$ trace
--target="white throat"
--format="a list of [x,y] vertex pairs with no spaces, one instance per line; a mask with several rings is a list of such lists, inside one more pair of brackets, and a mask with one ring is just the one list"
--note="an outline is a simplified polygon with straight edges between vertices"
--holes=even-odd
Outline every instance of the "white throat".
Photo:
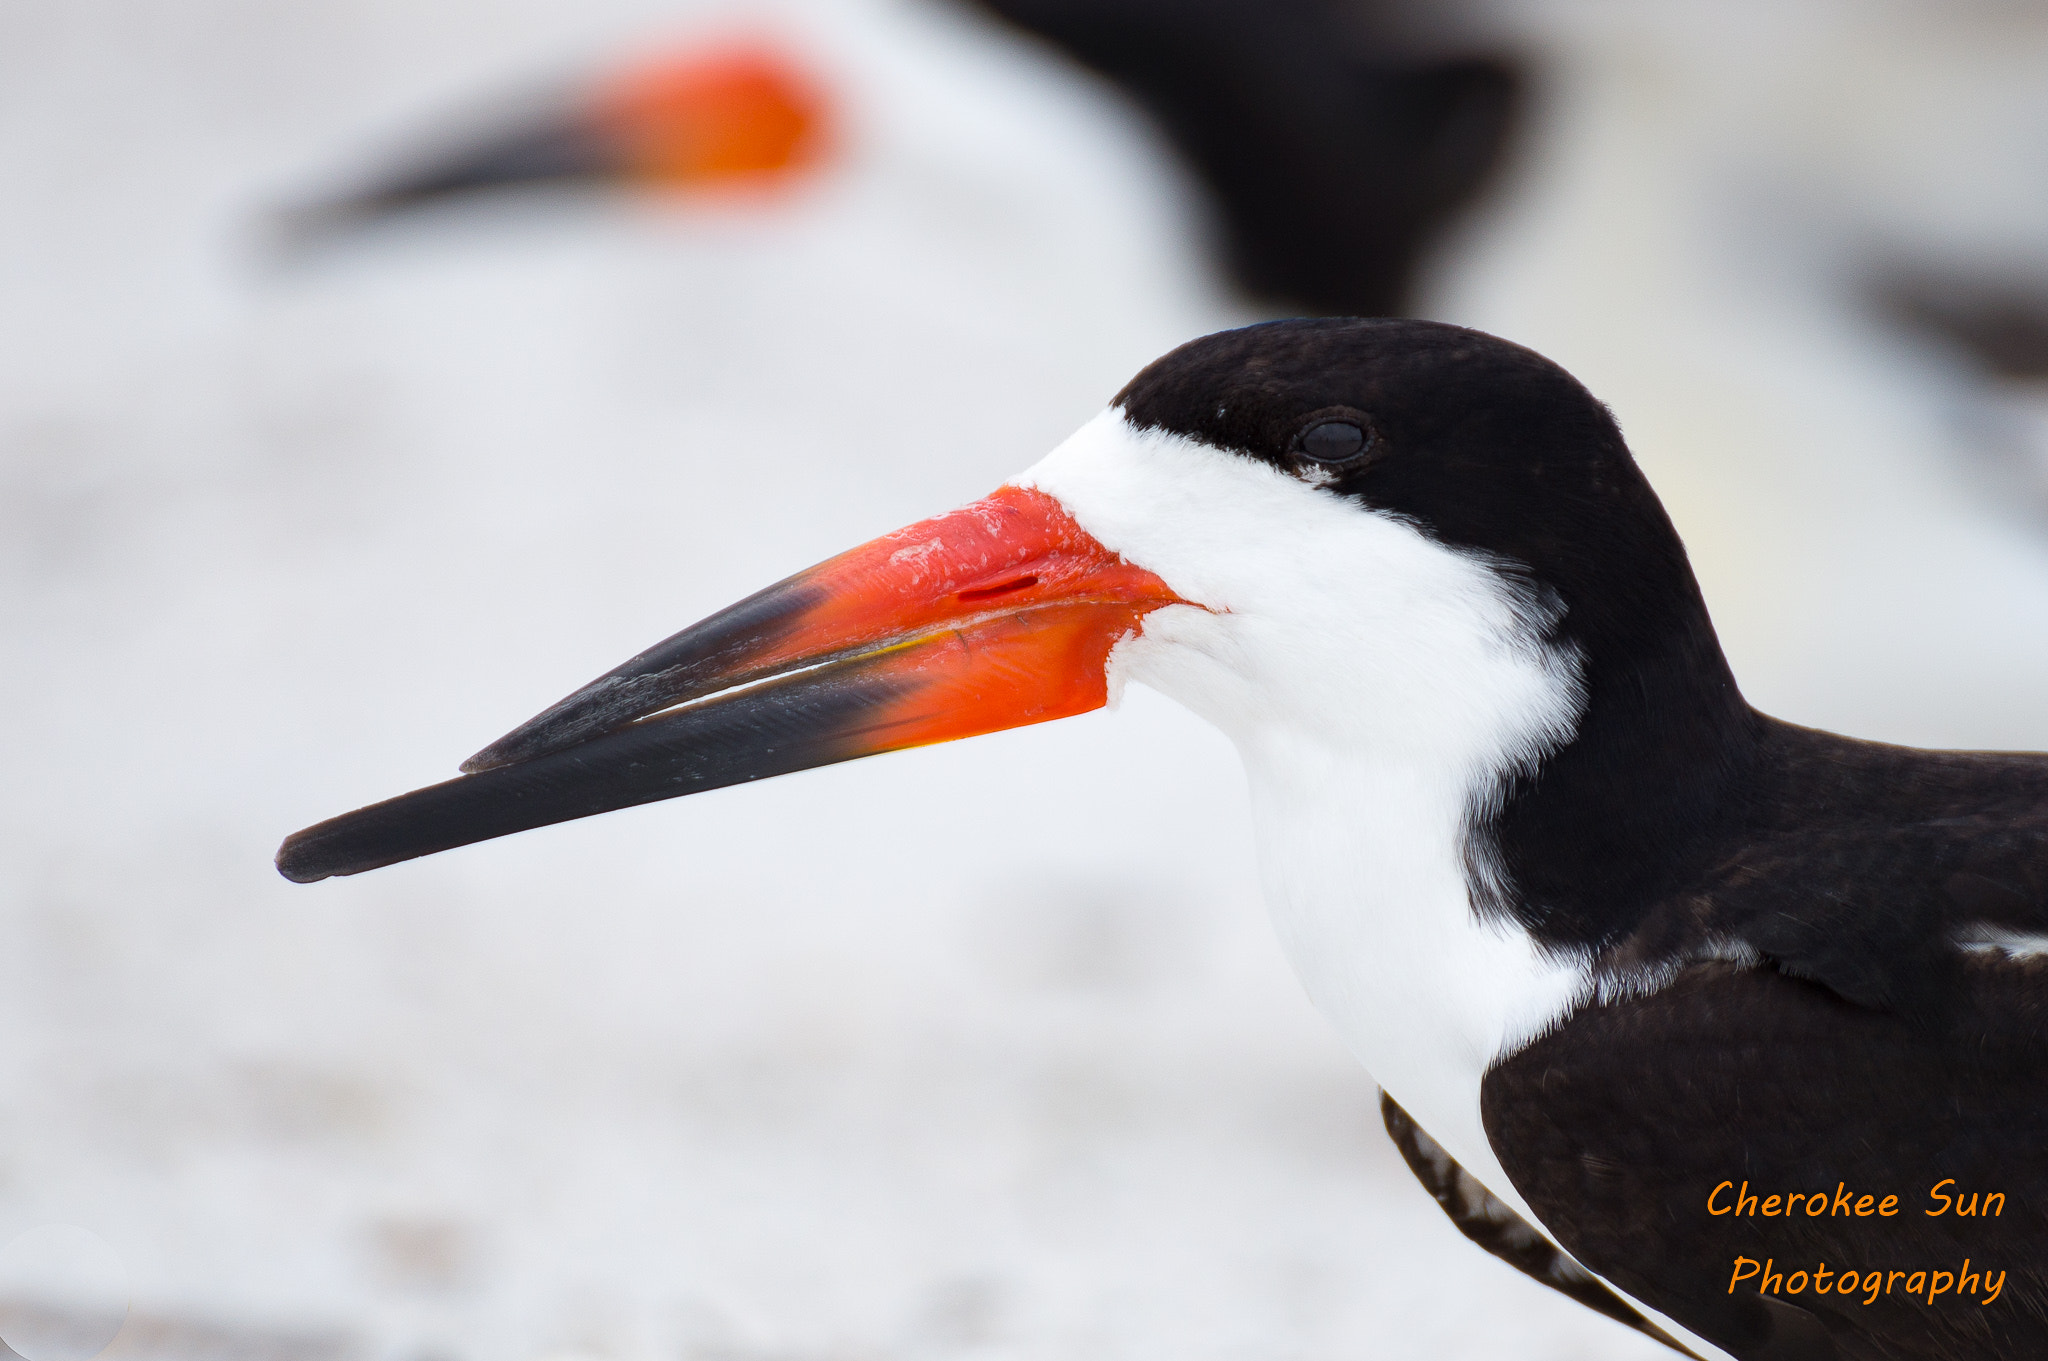
[[1309,995],[1376,1079],[1466,1168],[1527,1216],[1483,1134],[1478,1093],[1487,1067],[1553,1022],[1588,987],[1585,961],[1548,955],[1511,921],[1482,920],[1473,905],[1474,879],[1498,878],[1489,847],[1467,845],[1474,813],[1500,794],[1504,780],[1569,739],[1583,703],[1577,656],[1542,641],[1551,610],[1507,567],[1440,544],[1401,517],[1363,507],[1262,462],[1163,432],[1135,430],[1114,408],[1102,414],[1017,480],[1054,496],[1095,538],[1201,605],[1160,609],[1111,655],[1112,685],[1136,679],[1184,703],[1233,737],[1249,777],[1265,889],[1279,936]]

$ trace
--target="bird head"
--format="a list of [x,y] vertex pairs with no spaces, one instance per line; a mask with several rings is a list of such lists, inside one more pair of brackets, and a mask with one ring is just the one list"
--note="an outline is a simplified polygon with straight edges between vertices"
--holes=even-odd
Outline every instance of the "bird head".
[[1153,685],[1227,730],[1253,763],[1338,751],[1347,759],[1403,762],[1473,788],[1523,772],[1579,735],[1600,675],[1678,660],[1705,617],[1677,538],[1604,408],[1562,369],[1528,350],[1474,331],[1425,321],[1330,319],[1269,323],[1197,339],[1146,367],[1095,420],[992,496],[843,553],[683,630],[577,690],[468,760],[463,777],[325,822],[286,841],[278,867],[295,881],[348,874],[519,830],[839,761],[1060,718],[1104,706],[1127,679]]

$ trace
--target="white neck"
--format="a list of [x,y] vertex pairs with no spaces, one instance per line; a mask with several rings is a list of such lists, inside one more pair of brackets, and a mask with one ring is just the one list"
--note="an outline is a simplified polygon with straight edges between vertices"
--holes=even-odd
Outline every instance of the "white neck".
[[1300,742],[1266,740],[1240,745],[1249,778],[1263,883],[1277,934],[1311,1001],[1330,1019],[1358,1060],[1456,1159],[1498,1195],[1527,1214],[1486,1139],[1480,1117],[1479,1086],[1489,1066],[1554,1021],[1588,986],[1583,962],[1546,956],[1517,925],[1480,919],[1472,904],[1462,850],[1471,806],[1470,791],[1443,780],[1441,771],[1310,751]]
[[1526,1213],[1483,1134],[1478,1091],[1488,1065],[1557,1018],[1588,985],[1584,962],[1548,957],[1513,923],[1480,919],[1467,876],[1493,874],[1490,847],[1467,845],[1472,819],[1512,776],[1569,738],[1581,704],[1577,659],[1542,641],[1550,609],[1500,566],[1441,544],[1400,518],[1371,510],[1255,460],[1159,432],[1138,432],[1110,410],[1019,479],[1057,497],[1088,532],[1198,605],[1161,609],[1111,656],[1112,681],[1138,680],[1184,703],[1231,735],[1248,769],[1267,898],[1282,942],[1310,996],[1370,1072],[1446,1149],[1497,1194]]

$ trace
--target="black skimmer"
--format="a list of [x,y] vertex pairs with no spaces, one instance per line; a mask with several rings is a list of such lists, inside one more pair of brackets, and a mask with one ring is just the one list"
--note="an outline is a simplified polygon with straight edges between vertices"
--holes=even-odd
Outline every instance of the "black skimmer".
[[1149,366],[1075,436],[989,498],[842,554],[671,637],[554,705],[465,763],[466,775],[297,832],[279,850],[281,873],[310,883],[606,810],[1096,709],[1133,679],[1178,699],[1232,736],[1248,773],[1267,892],[1279,935],[1310,995],[1389,1094],[1389,1132],[1462,1230],[1527,1271],[1695,1355],[1755,1358],[2018,1358],[2048,1348],[2048,756],[1908,750],[1795,727],[1748,707],[1723,657],[1680,541],[1605,408],[1559,366],[1480,332],[1429,322],[1331,319],[1269,323],[1198,339]]

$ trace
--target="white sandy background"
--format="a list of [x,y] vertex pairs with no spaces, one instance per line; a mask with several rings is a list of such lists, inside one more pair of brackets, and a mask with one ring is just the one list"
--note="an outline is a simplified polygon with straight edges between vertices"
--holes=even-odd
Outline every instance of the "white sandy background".
[[[25,0],[0,11],[0,1240],[76,1225],[112,1249],[126,1284],[15,1300],[55,1316],[133,1302],[110,1357],[784,1361],[1446,1358],[1617,1361],[1666,1353],[1497,1265],[1456,1235],[1380,1134],[1373,1088],[1299,996],[1263,924],[1236,760],[1223,739],[1146,691],[1109,713],[612,815],[306,889],[279,880],[269,858],[289,830],[423,783],[593,674],[729,601],[842,548],[986,492],[1085,420],[1138,366],[1184,338],[1254,317],[1209,272],[1201,217],[1142,125],[1099,89],[1024,46],[942,10],[850,0],[750,11],[638,3]],[[1710,131],[1770,132],[1687,105],[1714,55],[1655,27],[1613,38],[1595,9],[1532,39],[1572,54],[1521,179],[1441,263],[1438,308],[1553,351],[1613,403],[1681,522],[1752,698],[1789,717],[1910,741],[2048,746],[2048,549],[2019,501],[1959,471],[1942,422],[1960,381],[1757,269],[1713,282],[1697,199],[1740,209]],[[826,176],[774,207],[545,197],[438,211],[288,264],[260,250],[265,210],[358,169],[477,94],[736,24],[764,25],[807,54],[845,105],[845,154]],[[1655,168],[1695,199],[1654,195],[1632,234],[1612,214]]]

